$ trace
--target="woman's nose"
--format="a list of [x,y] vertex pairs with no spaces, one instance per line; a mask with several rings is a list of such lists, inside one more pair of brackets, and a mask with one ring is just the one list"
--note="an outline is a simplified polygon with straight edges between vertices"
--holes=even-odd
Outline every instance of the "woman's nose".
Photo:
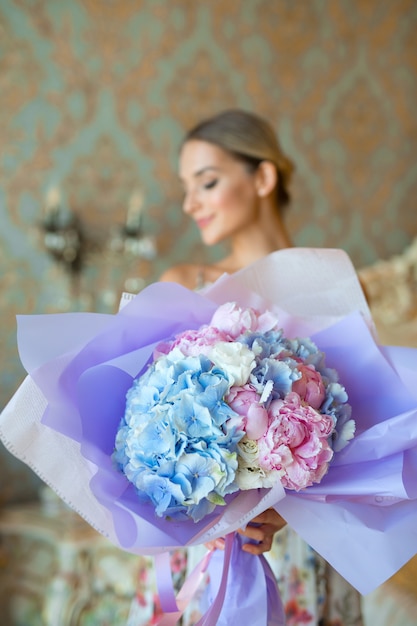
[[198,198],[197,193],[192,191],[188,191],[185,195],[183,202],[183,209],[185,213],[190,214],[198,207]]

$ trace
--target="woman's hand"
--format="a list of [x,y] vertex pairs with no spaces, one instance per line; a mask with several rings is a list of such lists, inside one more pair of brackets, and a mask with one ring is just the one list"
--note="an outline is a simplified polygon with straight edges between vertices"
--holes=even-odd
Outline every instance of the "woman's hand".
[[[236,532],[250,539],[257,543],[247,543],[242,546],[242,550],[255,555],[261,554],[270,550],[272,545],[274,534],[280,530],[286,525],[286,521],[273,509],[268,509],[256,517],[247,525],[245,529],[240,529]],[[224,549],[224,539],[219,538],[204,545],[209,549]]]
[[243,545],[242,550],[255,555],[261,554],[270,550],[272,546],[274,535],[286,525],[286,521],[272,508],[265,511],[256,517],[243,529],[237,530],[240,534],[253,540],[255,543],[250,542]]

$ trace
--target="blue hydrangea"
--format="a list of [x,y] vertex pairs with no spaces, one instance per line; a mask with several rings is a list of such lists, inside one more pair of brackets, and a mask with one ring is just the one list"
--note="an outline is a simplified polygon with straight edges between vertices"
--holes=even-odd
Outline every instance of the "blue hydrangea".
[[142,376],[135,381],[127,393],[125,414],[118,429],[113,457],[114,461],[136,488],[139,494],[152,502],[158,516],[175,517],[187,516],[197,521],[201,519],[217,505],[225,503],[224,496],[237,490],[235,479],[237,468],[237,444],[244,434],[237,426],[236,414],[223,399],[230,389],[228,375],[203,355],[175,359],[175,355],[167,355],[154,362]]

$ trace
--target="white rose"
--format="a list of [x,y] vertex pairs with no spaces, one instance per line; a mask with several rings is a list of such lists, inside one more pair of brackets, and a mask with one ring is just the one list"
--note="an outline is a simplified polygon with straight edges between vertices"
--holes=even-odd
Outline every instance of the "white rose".
[[258,458],[258,445],[256,441],[245,437],[238,443],[238,468],[235,479],[239,489],[244,490],[259,488],[270,488],[279,480],[284,473],[284,471],[273,470],[268,472],[259,467]]
[[229,379],[231,386],[242,386],[248,381],[250,374],[255,365],[255,354],[246,346],[238,342],[217,342],[208,354],[208,358],[218,367],[225,371]]
[[258,455],[259,453],[257,441],[256,441],[245,436],[238,444],[239,467],[254,467],[259,465],[258,460]]
[[259,468],[249,467],[239,468],[236,474],[235,480],[240,490],[246,490],[260,488],[270,488],[276,483],[277,478],[273,472],[269,473],[265,473],[265,471]]

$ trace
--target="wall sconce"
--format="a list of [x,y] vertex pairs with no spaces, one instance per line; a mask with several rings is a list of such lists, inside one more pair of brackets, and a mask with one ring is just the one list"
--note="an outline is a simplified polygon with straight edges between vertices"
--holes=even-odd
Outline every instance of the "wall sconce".
[[138,189],[133,192],[130,198],[127,211],[125,224],[114,233],[110,240],[110,250],[114,252],[142,258],[146,260],[151,260],[155,258],[156,254],[156,247],[154,239],[150,236],[144,234],[142,226],[143,220],[143,212],[144,198],[142,190]]
[[144,234],[142,226],[144,196],[140,189],[135,190],[131,196],[128,205],[125,223],[121,226],[111,229],[110,234],[97,241],[89,240],[81,227],[80,221],[75,213],[65,207],[58,187],[52,187],[47,193],[41,226],[44,246],[54,259],[61,263],[66,269],[73,273],[80,272],[86,255],[95,252],[105,252],[106,248],[112,254],[143,259],[150,261],[156,257],[156,246],[153,237]]
[[55,260],[63,264],[65,268],[73,272],[79,271],[81,267],[81,256],[83,239],[79,222],[75,214],[63,206],[60,192],[58,187],[52,187],[47,194],[41,226],[43,233],[43,240],[45,247]]

